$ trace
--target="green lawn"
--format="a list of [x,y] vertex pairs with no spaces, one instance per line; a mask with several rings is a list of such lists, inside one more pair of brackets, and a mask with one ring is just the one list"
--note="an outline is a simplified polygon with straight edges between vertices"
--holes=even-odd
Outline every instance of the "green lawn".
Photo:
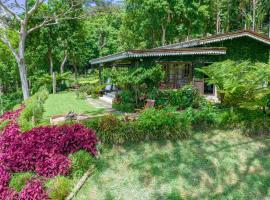
[[77,98],[75,93],[73,92],[61,92],[63,93],[55,94],[51,94],[44,105],[45,109],[44,117],[47,118],[53,115],[65,114],[71,111],[73,111],[78,114],[84,114],[93,115],[102,113],[105,110],[101,109],[98,109],[91,106],[86,100]]
[[214,131],[210,133],[198,133],[191,139],[179,142],[147,143],[129,145],[111,148],[107,147],[103,149],[97,171],[87,181],[75,199],[77,200],[102,199],[140,200],[155,199],[218,199],[265,199],[270,196],[270,137],[247,138],[241,135],[237,132],[229,131]]

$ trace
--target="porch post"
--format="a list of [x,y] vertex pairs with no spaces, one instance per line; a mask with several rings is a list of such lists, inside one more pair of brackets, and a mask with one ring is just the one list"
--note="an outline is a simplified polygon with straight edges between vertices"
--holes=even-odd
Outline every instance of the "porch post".
[[216,85],[214,85],[214,95],[218,100],[218,94]]
[[99,82],[101,86],[102,84],[102,73],[101,75],[102,69],[102,64],[99,64],[98,71],[99,69]]

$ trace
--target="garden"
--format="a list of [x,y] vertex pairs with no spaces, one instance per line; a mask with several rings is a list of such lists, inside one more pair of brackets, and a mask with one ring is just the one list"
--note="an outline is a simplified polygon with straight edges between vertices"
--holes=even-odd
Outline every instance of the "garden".
[[[94,162],[95,158],[98,154],[97,147],[97,138],[94,131],[79,124],[74,124],[58,126],[41,126],[36,124],[42,121],[43,105],[48,94],[44,89],[37,93],[29,100],[13,111],[7,112],[0,117],[1,128],[0,135],[0,199],[33,199],[37,200],[50,199],[63,199],[69,194],[76,183]],[[35,118],[35,123],[31,120]]]
[[[96,83],[82,83],[75,93],[67,92],[51,95],[45,87],[41,87],[32,97],[15,107],[13,111],[5,112],[0,119],[0,199],[44,199],[63,200],[70,194],[87,171],[91,168],[95,169],[75,197],[75,199],[88,199],[89,195],[94,199],[137,198],[144,194],[145,199],[161,199],[203,198],[212,194],[214,198],[229,197],[243,199],[248,196],[254,198],[259,196],[263,198],[268,194],[266,187],[268,183],[265,178],[268,173],[269,152],[267,146],[270,124],[268,105],[269,101],[269,92],[265,84],[270,74],[269,70],[265,64],[246,62],[238,63],[228,60],[197,70],[201,73],[209,75],[208,82],[216,84],[219,89],[220,103],[211,103],[199,94],[198,89],[191,85],[187,85],[179,89],[173,89],[161,87],[164,73],[160,65],[133,69],[109,69],[103,72],[104,80],[110,77],[112,83],[121,89],[116,96],[113,107],[120,112],[116,114],[109,114],[76,123],[71,120],[59,126],[53,126],[49,124],[48,117],[56,112],[67,112],[72,106],[79,112],[99,112],[83,101],[84,96],[89,94],[84,90],[89,85],[94,85],[90,91],[98,91]],[[144,108],[147,99],[155,100],[155,106],[148,108]],[[62,106],[65,99],[72,99]],[[100,94],[95,92],[94,98]],[[264,181],[262,186],[259,180]],[[256,159],[256,155],[261,155]]]
[[270,143],[270,0],[237,1],[221,0],[216,1],[174,0],[0,0],[0,200],[131,200],[225,199],[270,199]]

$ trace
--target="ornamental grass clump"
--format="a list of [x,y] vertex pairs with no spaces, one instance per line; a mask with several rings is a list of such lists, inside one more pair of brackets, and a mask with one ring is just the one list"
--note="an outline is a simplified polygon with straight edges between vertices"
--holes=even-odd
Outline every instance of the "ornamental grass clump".
[[[11,121],[5,128],[0,135],[0,199],[16,199],[25,200],[29,199],[38,200],[49,199],[46,193],[43,189],[42,182],[36,178],[39,176],[50,178],[61,175],[68,175],[72,166],[71,159],[67,156],[82,149],[86,151],[94,156],[98,154],[96,149],[97,139],[94,131],[80,124],[57,126],[44,126],[38,127],[26,132],[22,132],[17,124],[17,120],[23,108],[4,115],[0,119],[7,119]],[[20,193],[13,190],[8,187],[10,179],[10,173],[17,173],[19,172],[33,172],[37,174],[37,176],[30,180],[22,190]]]

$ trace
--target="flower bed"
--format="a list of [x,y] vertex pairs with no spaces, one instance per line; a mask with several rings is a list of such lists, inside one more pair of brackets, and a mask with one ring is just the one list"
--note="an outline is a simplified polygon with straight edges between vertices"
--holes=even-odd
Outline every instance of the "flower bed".
[[[0,117],[3,120],[10,120],[10,123],[6,126],[4,130],[0,135],[0,199],[32,199],[36,200],[49,198],[43,188],[43,182],[41,181],[60,175],[69,175],[72,163],[68,156],[69,155],[83,149],[95,156],[97,153],[96,147],[97,139],[94,131],[78,124],[74,125],[54,126],[49,127],[49,126],[38,127],[26,132],[22,132],[16,122],[23,107],[13,112],[9,112]],[[16,172],[29,172],[27,171],[34,172],[38,175],[34,179],[30,180],[20,193],[19,193],[7,187],[10,180],[10,174]]]

